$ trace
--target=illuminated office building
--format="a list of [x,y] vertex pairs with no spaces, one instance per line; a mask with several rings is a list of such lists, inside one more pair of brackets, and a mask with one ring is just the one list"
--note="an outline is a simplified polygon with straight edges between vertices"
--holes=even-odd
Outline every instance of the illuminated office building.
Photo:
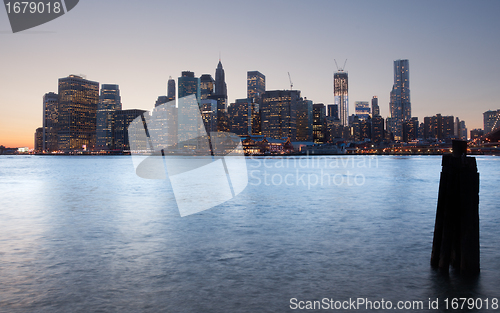
[[326,109],[323,103],[316,103],[318,104],[313,104],[313,121],[312,125],[313,133],[313,139],[314,143],[318,143],[320,144],[325,142],[324,137],[324,129],[325,125]]
[[390,130],[394,136],[395,140],[403,140],[403,128],[404,122],[411,119],[411,112],[409,71],[409,60],[396,60],[394,63],[394,82],[392,90],[390,93],[390,104],[391,124],[388,125]]
[[484,129],[484,134],[487,134],[492,131],[499,127],[500,127],[500,110],[491,110],[483,113],[483,119],[484,125],[483,123]]
[[82,150],[94,150],[96,143],[96,116],[99,99],[99,83],[87,80],[82,77],[74,75],[67,76],[69,77],[59,79],[58,88],[59,101],[58,120],[58,149],[63,151]]
[[371,101],[372,109],[372,117],[375,117],[380,116],[380,109],[378,103],[378,97],[374,95]]
[[55,93],[51,92],[44,95],[43,100],[43,118],[41,150],[46,151],[54,151],[58,150],[58,123],[59,101],[59,96]]
[[367,120],[370,116],[370,109],[368,101],[356,101],[355,104],[355,113],[359,118],[361,120]]
[[342,70],[340,70],[334,74],[334,103],[338,106],[339,110],[339,116],[340,122],[342,126],[348,126],[349,109],[348,98],[348,74]]
[[176,96],[176,87],[175,80],[170,76],[168,81],[167,84],[167,95],[168,101],[170,101],[175,100]]
[[266,91],[263,96],[261,111],[261,119],[262,135],[276,139],[290,138],[291,141],[296,141],[297,133],[296,121],[297,115],[297,105],[300,100],[300,91],[296,90],[274,90],[272,91]]
[[209,99],[210,99],[213,94],[214,90],[215,81],[214,80],[210,74],[203,74],[200,78],[200,96],[202,100]]
[[126,150],[130,150],[130,145],[128,135],[128,128],[131,122],[137,117],[148,111],[136,109],[130,109],[128,110],[117,110],[113,112],[113,118],[114,122],[112,132],[113,140],[113,144],[112,149],[122,151]]
[[264,94],[266,81],[265,80],[265,75],[264,75],[258,71],[247,71],[247,98],[253,99],[254,103],[261,104],[262,95]]
[[305,97],[303,100],[299,100],[297,107],[297,141],[313,141],[313,100],[307,100]]
[[110,84],[101,84],[101,91],[98,106],[97,113],[96,136],[96,150],[109,150],[113,144],[113,136],[112,132],[113,122],[113,113],[118,110],[122,109],[120,93],[118,85]]

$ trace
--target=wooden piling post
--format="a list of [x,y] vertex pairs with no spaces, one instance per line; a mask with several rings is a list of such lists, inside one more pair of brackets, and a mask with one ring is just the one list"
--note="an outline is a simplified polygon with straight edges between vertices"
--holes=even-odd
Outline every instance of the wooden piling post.
[[464,274],[476,274],[480,271],[479,231],[479,177],[475,157],[466,157],[467,141],[453,140],[453,154],[442,155],[442,169],[440,181],[431,260],[431,266],[448,271],[450,265]]

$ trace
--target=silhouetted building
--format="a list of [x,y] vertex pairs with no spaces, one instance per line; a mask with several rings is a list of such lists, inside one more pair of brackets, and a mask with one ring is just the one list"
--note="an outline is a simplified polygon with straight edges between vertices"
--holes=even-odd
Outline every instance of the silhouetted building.
[[168,101],[170,101],[175,100],[176,96],[176,86],[175,81],[170,75],[167,84],[167,95]]
[[[199,106],[201,111],[200,103],[199,101],[201,97],[200,92],[200,79],[195,77],[193,72],[188,71],[184,71],[178,79],[178,136],[179,141],[186,141],[190,139],[195,138],[200,134],[200,129],[201,125],[198,125],[198,118],[200,113],[189,109],[194,105],[194,101]],[[195,99],[185,99],[181,101],[182,98],[189,96],[190,95],[196,95]]]
[[313,141],[313,104],[312,100],[303,99],[298,101],[297,110],[297,141]]
[[500,127],[500,109],[495,111],[490,110],[483,113],[484,123],[484,134],[487,134],[499,127]]
[[454,120],[453,116],[443,116],[440,114],[435,115],[437,116],[427,117],[424,118],[424,138],[427,139],[438,139],[436,140],[450,139],[454,137]]
[[419,125],[417,117],[412,117],[411,119],[404,122],[403,125],[403,141],[408,142],[414,140],[418,137],[418,129]]
[[121,151],[130,150],[130,147],[128,135],[128,128],[130,124],[134,119],[148,111],[135,109],[131,109],[129,110],[118,110],[113,113],[114,124],[113,127],[113,150],[119,150]]
[[155,103],[155,107],[157,107],[168,102],[169,102],[169,98],[166,96],[158,96],[158,97]]
[[74,75],[67,76],[69,77],[59,79],[58,90],[59,100],[58,123],[58,150],[68,151],[75,150],[94,150],[96,143],[96,116],[99,99],[99,83],[87,80],[82,77]]
[[43,127],[38,127],[35,132],[34,149],[36,152],[41,152],[43,149]]
[[348,74],[342,70],[341,71],[334,73],[334,103],[338,106],[339,110],[339,116],[340,122],[342,126],[348,126],[349,109],[348,98]]
[[484,131],[481,129],[474,129],[470,131],[470,139],[472,140],[482,137],[484,135]]
[[327,116],[333,119],[339,119],[339,114],[338,105],[336,104],[328,104],[327,107]]
[[209,99],[213,96],[214,91],[215,81],[214,80],[210,74],[203,74],[200,78],[200,95],[202,100]]
[[96,150],[107,150],[111,148],[113,144],[113,136],[112,132],[113,122],[113,113],[118,110],[122,109],[120,93],[118,85],[110,84],[103,84],[102,83],[97,112],[96,138]]
[[313,130],[313,141],[314,143],[318,143],[320,144],[325,143],[325,127],[326,109],[323,103],[316,103],[318,104],[313,104],[313,122],[312,126]]
[[411,109],[409,81],[409,60],[396,60],[394,63],[394,84],[390,96],[390,104],[391,124],[388,125],[396,140],[403,140],[403,126],[404,122],[411,119]]
[[372,111],[372,117],[375,117],[380,116],[380,109],[378,103],[378,97],[374,95],[371,101]]
[[372,127],[371,134],[371,138],[373,143],[378,144],[385,140],[384,120],[380,115],[376,115],[378,116],[374,116],[371,120]]
[[253,121],[254,116],[257,114],[255,110],[254,105],[251,98],[246,98],[244,99],[236,99],[234,103],[229,106],[228,111],[229,118],[230,122],[230,128],[231,132],[241,136],[252,135]]
[[204,123],[207,134],[209,134],[212,132],[217,132],[217,111],[218,113],[217,106],[217,101],[213,99],[202,99],[200,102],[202,118]]
[[297,127],[296,128],[297,106],[299,100],[300,102],[300,91],[296,90],[275,90],[273,91],[266,91],[263,96],[261,111],[261,125],[262,135],[276,139],[288,138],[292,141],[296,141]]
[[43,100],[43,117],[42,140],[42,151],[54,151],[58,150],[58,123],[59,101],[59,96],[55,93],[51,92],[44,95]]

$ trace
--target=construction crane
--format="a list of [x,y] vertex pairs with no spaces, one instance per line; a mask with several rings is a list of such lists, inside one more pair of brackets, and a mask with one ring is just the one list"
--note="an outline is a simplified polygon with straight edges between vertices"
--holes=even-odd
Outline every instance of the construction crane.
[[335,65],[336,63],[337,70],[338,72],[342,72],[344,71],[347,60],[348,59],[346,59],[342,68],[339,68],[337,63],[335,59],[334,58]]
[[290,87],[292,91],[293,89],[293,85],[289,71],[288,74],[290,83]]

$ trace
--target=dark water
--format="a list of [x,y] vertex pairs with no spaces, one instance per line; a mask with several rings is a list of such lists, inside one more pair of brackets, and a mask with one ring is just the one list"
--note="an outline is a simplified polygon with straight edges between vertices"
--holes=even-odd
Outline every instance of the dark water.
[[292,297],[300,301],[329,299],[342,300],[365,298],[371,301],[390,300],[395,307],[398,301],[423,301],[425,309],[414,312],[428,312],[428,300],[439,298],[439,311],[444,311],[444,298],[472,297],[490,301],[500,295],[500,208],[499,204],[500,162],[499,157],[477,157],[480,175],[481,273],[477,279],[466,279],[451,271],[449,277],[433,270],[429,267],[441,158],[430,156],[396,157],[310,157],[301,161],[285,158],[248,160],[249,184],[243,192],[224,204],[194,215],[180,218],[169,180],[145,180],[136,176],[130,157],[83,157],[1,156],[0,161],[0,312],[290,312]]

